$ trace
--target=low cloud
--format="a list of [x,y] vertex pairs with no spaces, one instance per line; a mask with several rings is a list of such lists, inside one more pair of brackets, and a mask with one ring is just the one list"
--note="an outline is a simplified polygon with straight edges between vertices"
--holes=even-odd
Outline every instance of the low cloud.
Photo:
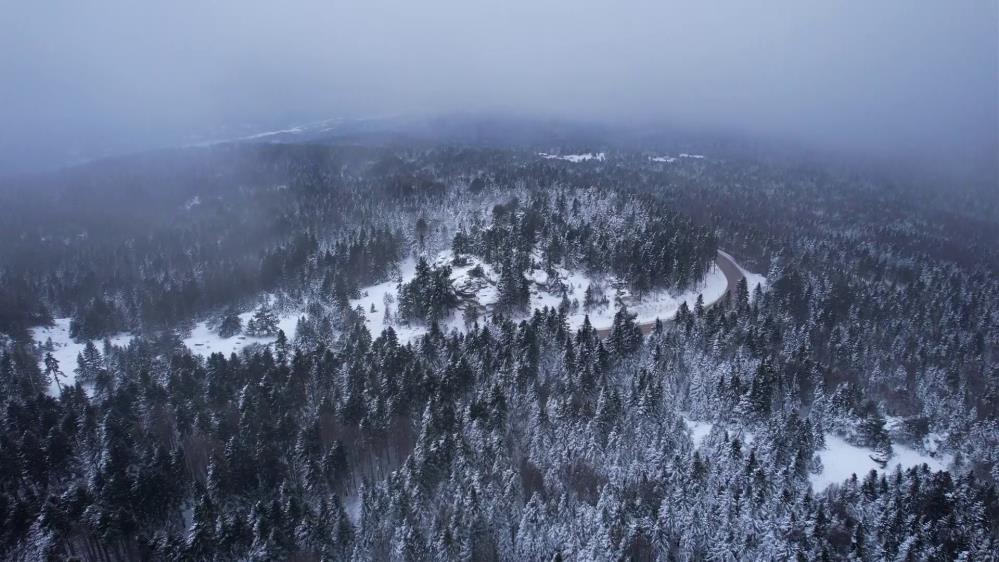
[[643,2],[535,1],[349,2],[159,1],[141,3],[98,0],[91,2],[23,2],[7,6],[0,28],[0,123],[0,170],[196,140],[329,117],[489,110],[626,123],[659,123],[774,136],[838,148],[922,156],[937,154],[989,166],[997,151],[997,61],[999,16],[995,2],[919,3],[891,0],[884,2]]

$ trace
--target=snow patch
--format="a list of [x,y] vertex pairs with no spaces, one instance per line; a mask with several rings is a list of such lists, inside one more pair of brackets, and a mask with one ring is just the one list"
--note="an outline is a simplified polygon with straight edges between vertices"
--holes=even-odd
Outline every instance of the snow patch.
[[809,475],[812,486],[816,491],[823,491],[831,484],[840,484],[855,474],[861,480],[872,470],[877,471],[879,475],[893,472],[896,467],[903,469],[924,464],[934,471],[946,470],[953,458],[949,455],[933,457],[903,445],[893,444],[893,454],[883,469],[871,456],[875,452],[871,449],[852,445],[841,437],[828,433],[825,437],[826,448],[818,453],[823,467],[821,473]]
[[700,447],[704,440],[710,433],[714,424],[710,422],[691,420],[685,416],[682,418],[691,434],[691,438],[695,449]]
[[361,522],[362,508],[362,499],[360,495],[355,493],[345,497],[344,506],[346,515],[350,521],[355,527],[359,527]]
[[[349,300],[351,306],[358,309],[364,315],[367,327],[373,338],[377,338],[387,326],[392,326],[400,342],[405,343],[426,332],[426,327],[412,325],[394,320],[398,310],[399,297],[398,290],[400,284],[409,282],[415,277],[416,261],[413,257],[408,257],[400,263],[398,274],[393,276],[392,280],[361,289],[361,298]],[[386,322],[385,311],[386,301],[390,308],[391,320]]]
[[[36,327],[31,329],[32,338],[41,351],[39,363],[44,372],[45,367],[44,362],[45,353],[49,351],[45,346],[50,338],[52,345],[51,354],[59,363],[59,368],[63,375],[60,382],[64,386],[70,386],[75,385],[77,361],[77,355],[83,351],[86,343],[77,343],[70,336],[70,328],[71,318],[59,318],[54,320],[54,325],[50,327]],[[121,333],[108,338],[113,346],[127,346],[133,337],[131,334]],[[58,396],[58,386],[55,381],[50,381],[49,395]],[[102,340],[94,340],[100,351],[102,347]]]
[[[269,345],[276,340],[276,336],[264,337],[249,336],[241,333],[228,338],[220,337],[217,330],[209,327],[208,322],[203,321],[196,324],[188,337],[184,338],[183,344],[195,354],[206,356],[216,353],[221,353],[228,357],[231,353],[237,353],[247,346],[252,344]],[[277,315],[279,329],[284,332],[289,341],[295,337],[298,319],[303,315],[297,311]],[[253,315],[254,311],[239,314],[244,328]]]
[[[808,476],[814,491],[822,491],[832,484],[841,484],[856,474],[858,479],[862,479],[873,469],[880,475],[889,474],[899,467],[903,470],[924,464],[934,471],[946,470],[954,458],[949,455],[931,456],[906,446],[897,444],[893,445],[893,454],[884,468],[873,459],[874,450],[853,445],[835,434],[828,433],[824,436],[826,448],[818,452],[822,465],[822,472]],[[695,449],[700,447],[711,432],[714,426],[712,422],[692,420],[685,415],[681,417],[690,432]],[[742,436],[743,442],[748,445],[752,445],[755,435],[750,432],[744,432]]]
[[562,160],[575,163],[592,160],[600,161],[604,161],[606,156],[604,152],[598,153],[588,153],[578,154],[560,155],[544,153],[538,153],[538,155],[545,159],[553,159]]

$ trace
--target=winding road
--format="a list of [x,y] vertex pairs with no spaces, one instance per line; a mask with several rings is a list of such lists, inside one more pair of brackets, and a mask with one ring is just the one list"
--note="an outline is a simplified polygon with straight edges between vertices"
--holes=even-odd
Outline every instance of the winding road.
[[[739,281],[743,279],[744,275],[741,269],[731,255],[719,249],[715,261],[715,263],[726,277],[726,289],[718,298],[710,302],[705,303],[705,307],[709,307],[727,297],[735,288]],[[656,321],[649,322],[638,325],[644,335],[648,335],[654,330]],[[611,328],[597,329],[597,334],[601,337],[605,337],[610,334]],[[663,318],[663,322],[669,322],[673,320],[672,318]]]

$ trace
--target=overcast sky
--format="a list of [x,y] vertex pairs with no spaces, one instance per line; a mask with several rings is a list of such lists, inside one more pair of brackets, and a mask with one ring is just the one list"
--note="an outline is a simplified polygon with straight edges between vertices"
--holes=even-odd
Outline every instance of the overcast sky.
[[987,163],[997,153],[999,19],[996,0],[918,1],[635,1],[316,1],[32,1],[0,0],[0,169],[182,142],[245,126],[264,127],[330,117],[496,110],[605,121],[648,121],[774,135],[832,146],[893,153],[969,155]]

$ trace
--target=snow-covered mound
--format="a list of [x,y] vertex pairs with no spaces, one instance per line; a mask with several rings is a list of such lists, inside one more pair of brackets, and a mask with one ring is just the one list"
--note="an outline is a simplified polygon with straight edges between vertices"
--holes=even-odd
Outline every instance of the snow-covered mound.
[[[86,343],[76,343],[70,336],[69,329],[71,318],[59,318],[54,320],[54,325],[50,327],[36,327],[31,330],[32,337],[36,344],[42,348],[40,363],[41,369],[45,369],[44,360],[45,354],[48,350],[59,363],[60,370],[63,374],[61,381],[62,386],[71,386],[75,384],[77,361],[77,357],[84,349]],[[109,338],[112,345],[119,346],[127,346],[133,336],[123,332]],[[55,381],[50,381],[49,394],[58,396],[58,387]],[[46,349],[50,339],[52,346],[51,350]],[[95,342],[100,350],[102,342]]]
[[588,153],[578,154],[560,155],[544,153],[538,153],[543,159],[553,159],[562,160],[574,163],[577,163],[591,160],[604,161],[606,157],[604,151],[599,153]]

